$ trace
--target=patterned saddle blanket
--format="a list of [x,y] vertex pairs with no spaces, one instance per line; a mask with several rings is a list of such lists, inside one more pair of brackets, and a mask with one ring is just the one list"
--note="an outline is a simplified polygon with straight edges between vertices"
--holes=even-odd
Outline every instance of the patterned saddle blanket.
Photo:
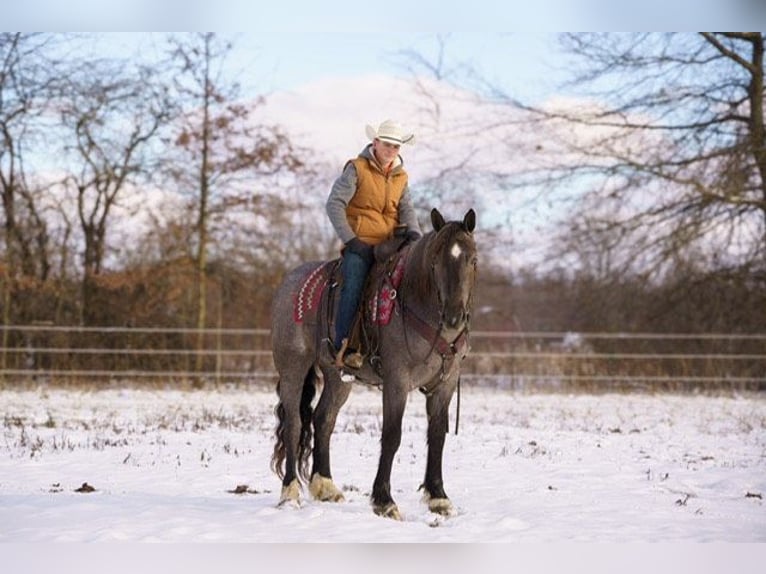
[[335,269],[339,269],[339,261],[334,260],[318,264],[308,273],[293,296],[293,318],[294,322],[299,324],[304,322],[315,323],[317,318],[319,308],[323,293],[329,285]]
[[[387,325],[390,321],[396,301],[397,291],[403,277],[407,253],[409,249],[408,245],[396,253],[387,261],[374,267],[367,281],[367,286],[364,291],[366,299],[363,303],[367,312],[367,316],[372,324]],[[340,259],[318,264],[308,272],[293,296],[293,319],[295,323],[316,323],[324,294],[328,287],[340,279]],[[329,304],[327,309],[332,309],[335,305]]]

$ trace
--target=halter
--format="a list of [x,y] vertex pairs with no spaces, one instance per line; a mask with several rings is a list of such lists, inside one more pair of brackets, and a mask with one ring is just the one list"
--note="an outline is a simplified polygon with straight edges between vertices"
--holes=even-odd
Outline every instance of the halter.
[[[440,319],[438,327],[433,326],[418,315],[411,307],[402,305],[404,321],[426,340],[431,340],[431,346],[428,352],[421,362],[426,362],[436,350],[442,358],[441,374],[437,383],[442,382],[451,368],[454,361],[459,355],[462,360],[469,350],[469,326],[468,321],[451,343],[441,335],[445,324]],[[405,329],[405,339],[409,357],[414,358],[411,351],[407,334]],[[428,395],[434,390],[421,386],[421,391]]]

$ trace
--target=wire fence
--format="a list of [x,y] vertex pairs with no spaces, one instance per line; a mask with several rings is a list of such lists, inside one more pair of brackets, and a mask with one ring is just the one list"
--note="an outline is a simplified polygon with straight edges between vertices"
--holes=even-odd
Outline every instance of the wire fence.
[[[766,334],[595,333],[475,331],[471,333],[471,350],[462,368],[462,379],[468,383],[508,388],[566,389],[571,388],[641,388],[649,390],[732,389],[766,391]],[[6,385],[22,383],[70,384],[87,382],[98,385],[153,383],[166,384],[220,384],[237,383],[274,384],[277,377],[272,360],[269,329],[206,329],[94,327],[73,327],[46,325],[1,326],[0,382]]]

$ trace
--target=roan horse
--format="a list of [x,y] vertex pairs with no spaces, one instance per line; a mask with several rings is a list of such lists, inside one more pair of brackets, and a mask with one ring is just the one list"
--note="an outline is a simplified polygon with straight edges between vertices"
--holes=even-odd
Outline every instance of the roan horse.
[[[408,393],[417,388],[426,395],[428,452],[424,484],[424,499],[432,512],[449,516],[455,512],[443,486],[442,457],[448,425],[448,409],[459,379],[460,363],[467,353],[473,289],[476,277],[477,253],[474,237],[475,213],[470,209],[461,221],[446,222],[437,209],[430,213],[433,230],[400,251],[401,282],[397,288],[385,291],[396,307],[385,324],[372,325],[365,310],[365,330],[373,332],[367,344],[374,350],[368,354],[368,361],[356,374],[357,380],[382,387],[383,423],[379,463],[371,495],[371,504],[376,514],[400,520],[402,516],[391,495],[390,478],[393,460],[401,441],[401,427]],[[334,297],[326,292],[335,290],[331,272],[325,283],[312,279],[333,262],[314,262],[305,264],[288,273],[275,295],[272,312],[272,340],[273,356],[279,379],[277,390],[279,401],[275,409],[278,421],[271,467],[282,480],[280,503],[300,504],[301,487],[299,477],[309,483],[309,492],[316,500],[341,501],[345,497],[333,482],[330,464],[330,441],[339,411],[348,398],[352,383],[342,381],[327,339],[332,333],[331,312],[317,313],[315,321],[309,321],[297,306],[304,300],[324,301],[329,310]],[[389,281],[384,262],[377,262],[369,276]],[[312,406],[320,373],[323,379],[322,390],[314,411]],[[362,305],[369,305],[369,285]],[[308,459],[313,454],[312,467],[308,473]]]

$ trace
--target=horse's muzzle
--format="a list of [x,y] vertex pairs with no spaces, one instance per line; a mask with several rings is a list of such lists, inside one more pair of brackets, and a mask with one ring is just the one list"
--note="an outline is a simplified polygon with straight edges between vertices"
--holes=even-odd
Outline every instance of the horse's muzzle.
[[445,309],[442,314],[442,319],[443,325],[449,328],[456,328],[462,325],[465,321],[467,317],[467,313],[464,307],[460,306],[457,306],[452,309]]

